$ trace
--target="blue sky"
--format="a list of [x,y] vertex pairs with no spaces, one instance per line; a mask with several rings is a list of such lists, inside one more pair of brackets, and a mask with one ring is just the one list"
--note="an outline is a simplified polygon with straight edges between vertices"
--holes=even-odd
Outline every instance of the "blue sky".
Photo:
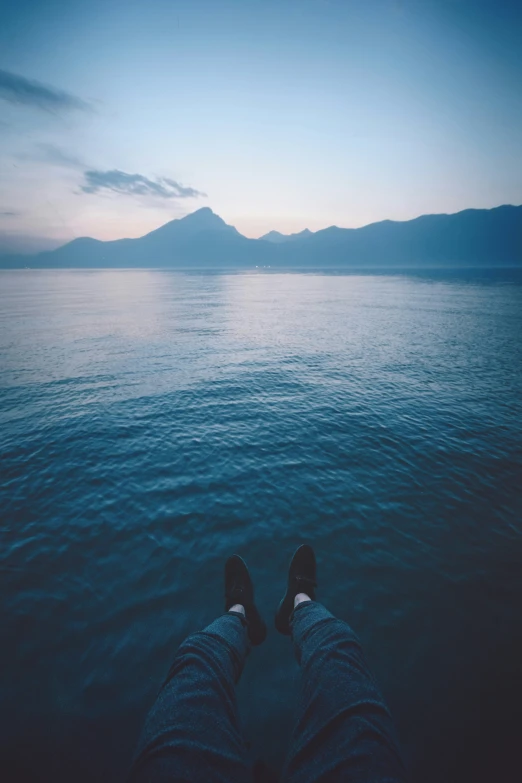
[[0,249],[40,249],[83,234],[105,239],[139,235],[201,206],[209,206],[248,236],[258,236],[273,228],[285,232],[330,225],[357,226],[385,218],[404,220],[425,213],[522,202],[522,4],[500,0],[203,0],[45,0],[0,1]]

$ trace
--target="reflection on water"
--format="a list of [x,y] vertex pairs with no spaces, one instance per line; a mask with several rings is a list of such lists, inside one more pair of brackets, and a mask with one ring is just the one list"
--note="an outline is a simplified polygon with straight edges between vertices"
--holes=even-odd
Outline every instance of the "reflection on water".
[[[236,550],[252,565],[261,602],[270,616],[278,601],[289,555],[303,538],[315,544],[320,562],[320,599],[356,628],[397,718],[402,741],[417,778],[424,781],[509,780],[522,725],[520,714],[522,633],[519,608],[522,595],[520,503],[522,412],[522,284],[516,273],[396,275],[282,274],[198,274],[140,271],[8,272],[0,274],[1,448],[2,455],[0,576],[5,643],[0,647],[2,722],[1,754],[10,780],[118,781],[124,773],[139,727],[179,641],[221,612],[221,571],[224,557]],[[252,748],[276,766],[281,762],[292,717],[298,674],[289,643],[273,633],[264,647],[254,650],[239,689],[241,709]]]

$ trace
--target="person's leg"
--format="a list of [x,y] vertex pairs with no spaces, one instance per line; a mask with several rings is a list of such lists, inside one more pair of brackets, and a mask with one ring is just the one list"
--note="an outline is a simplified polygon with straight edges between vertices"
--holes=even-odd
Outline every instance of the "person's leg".
[[[315,600],[308,600],[308,593],[315,599],[315,558],[311,559],[309,552],[303,552],[304,566],[300,568],[304,578],[288,586],[296,605],[289,619],[297,659],[302,669],[302,680],[299,715],[284,773],[284,780],[290,783],[311,783],[343,781],[354,783],[401,783],[407,778],[399,750],[391,716],[377,685],[365,661],[359,641],[347,623],[337,619]],[[294,564],[294,574],[299,571],[299,549]],[[303,588],[307,579],[310,586],[306,595]]]
[[147,718],[128,780],[133,783],[187,783],[200,780],[209,783],[231,783],[251,781],[252,772],[248,765],[245,746],[241,731],[236,701],[235,686],[240,677],[251,643],[258,644],[263,640],[266,629],[254,605],[252,584],[245,563],[236,557],[227,561],[225,576],[227,614],[223,615],[202,631],[192,635],[181,645],[165,682]]
[[229,612],[215,621],[204,630],[189,637],[180,647],[164,684],[146,720],[129,780],[159,783],[165,781],[248,781],[249,773],[236,703],[235,686],[239,679],[250,647],[245,618],[239,614]]

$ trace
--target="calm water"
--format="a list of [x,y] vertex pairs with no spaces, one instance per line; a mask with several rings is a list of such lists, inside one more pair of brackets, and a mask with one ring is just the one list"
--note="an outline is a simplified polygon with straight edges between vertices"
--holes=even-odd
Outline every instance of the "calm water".
[[[222,612],[222,561],[237,550],[251,564],[261,605],[270,617],[283,589],[288,558],[302,540],[315,544],[320,566],[320,600],[355,627],[396,717],[404,749],[417,781],[519,781],[522,689],[522,282],[509,275],[500,278],[283,274],[193,275],[160,271],[3,272],[0,276],[1,448],[2,453],[0,567],[2,619],[0,678],[2,779],[6,781],[119,781],[124,774],[142,721],[180,641]],[[289,641],[272,632],[266,644],[252,653],[239,689],[241,710],[253,750],[275,766],[281,763],[291,723],[299,676]]]

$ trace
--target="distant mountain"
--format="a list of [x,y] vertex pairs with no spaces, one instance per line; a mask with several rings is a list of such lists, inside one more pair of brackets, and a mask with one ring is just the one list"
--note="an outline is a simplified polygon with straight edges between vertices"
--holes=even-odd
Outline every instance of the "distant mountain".
[[79,238],[55,250],[32,256],[6,256],[0,259],[0,268],[131,267],[177,267],[252,268],[258,266],[285,267],[428,267],[433,266],[472,267],[522,266],[522,206],[507,205],[488,210],[469,210],[449,215],[428,215],[404,222],[384,221],[355,229],[345,229],[334,226],[314,233],[307,230],[288,236],[272,232],[258,240],[246,238],[208,208],[201,209],[181,219],[172,221],[140,238],[104,242],[90,238]]
[[246,266],[255,265],[255,259],[262,256],[262,246],[257,241],[244,237],[233,227],[228,225],[209,208],[203,208],[183,218],[171,221],[140,238],[109,241],[101,241],[90,238],[79,238],[51,252],[40,253],[24,264],[33,267],[105,267],[116,268],[135,267]]
[[472,209],[453,214],[425,215],[406,222],[384,221],[356,229],[344,229],[333,226],[315,233],[307,239],[294,242],[285,246],[285,258],[288,264],[315,265],[319,262],[321,266],[393,266],[420,267],[439,266],[481,266],[488,267],[522,265],[522,206],[507,205],[487,210]]
[[277,231],[271,231],[259,238],[263,240],[278,244],[286,242],[304,238],[312,235],[312,233],[309,229],[305,229],[300,232],[287,235],[281,233]]

